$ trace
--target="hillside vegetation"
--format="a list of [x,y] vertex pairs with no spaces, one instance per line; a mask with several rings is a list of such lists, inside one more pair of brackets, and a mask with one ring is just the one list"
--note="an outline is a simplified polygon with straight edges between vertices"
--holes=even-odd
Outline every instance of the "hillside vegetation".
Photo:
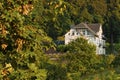
[[[119,29],[120,21],[120,0],[63,0],[0,0],[0,80],[119,80],[120,72],[119,73],[120,65],[120,51],[119,47],[120,39],[120,27]],[[107,55],[96,55],[95,50],[95,46],[92,44],[88,44],[86,39],[81,38],[77,39],[69,44],[67,45],[56,45],[55,42],[60,40],[63,41],[64,39],[64,35],[69,29],[71,24],[77,24],[82,22],[93,23],[101,23],[103,26],[104,34],[106,37],[107,42],[106,45]],[[57,54],[51,55],[45,54],[49,49],[54,49]]]

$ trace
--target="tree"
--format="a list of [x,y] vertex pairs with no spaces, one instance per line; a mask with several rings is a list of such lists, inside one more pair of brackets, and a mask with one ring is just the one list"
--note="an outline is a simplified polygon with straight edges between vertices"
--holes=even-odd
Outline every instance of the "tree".
[[79,72],[84,73],[88,71],[88,72],[91,71],[92,71],[94,64],[96,64],[98,60],[97,61],[97,56],[95,52],[96,50],[95,51],[95,46],[93,44],[89,43],[88,42],[86,39],[82,38],[79,38],[73,41],[67,45],[66,44],[67,48],[67,53],[62,59],[64,64],[64,61],[68,70],[68,72],[73,72],[71,73],[75,72]]
[[[1,56],[0,63],[3,65],[0,65],[1,71],[0,79],[7,80],[9,79],[14,80],[14,79],[21,80],[25,79],[29,80],[33,80],[37,79],[44,80],[46,77],[47,70],[44,69],[44,67],[48,60],[43,53],[43,48],[48,45],[44,45],[47,44],[51,44],[52,39],[49,38],[43,30],[38,27],[38,25],[35,25],[31,17],[32,12],[31,12],[34,7],[33,4],[36,1],[32,0],[23,0],[25,1],[19,0],[15,0],[17,1],[11,0],[1,0],[0,3],[0,42],[0,58]],[[30,22],[32,23],[29,23]]]
[[109,11],[105,14],[107,15],[106,18],[106,23],[105,24],[109,27],[105,27],[104,30],[104,32],[107,38],[108,38],[108,42],[110,42],[110,45],[111,53],[114,53],[114,50],[113,43],[118,43],[119,41],[119,31],[120,33],[119,25],[120,21],[119,23],[120,19],[120,17],[119,16],[120,14],[119,9],[120,11],[119,3],[120,5],[119,0],[114,1],[110,0],[107,0],[107,4],[106,2],[107,6],[107,10]]
[[92,22],[93,20],[93,16],[89,13],[87,8],[86,8],[84,9],[83,9],[80,15],[81,17],[80,18],[81,22]]
[[[69,17],[66,11],[67,3],[65,3],[65,2],[61,0],[55,1],[42,0],[41,3],[42,5],[43,3],[43,6],[41,14],[36,15],[38,16],[42,15],[41,18],[39,17],[36,18],[39,20],[42,20],[42,24],[40,21],[37,21],[41,24],[39,25],[43,25],[41,27],[48,35],[49,36],[53,38],[55,41],[57,38],[57,37],[62,35],[65,34],[67,28],[68,30],[69,26],[68,26],[71,22],[69,19]],[[40,8],[39,7],[36,12],[38,13],[38,12],[40,11],[37,11],[42,9]],[[39,1],[38,3],[40,3]]]

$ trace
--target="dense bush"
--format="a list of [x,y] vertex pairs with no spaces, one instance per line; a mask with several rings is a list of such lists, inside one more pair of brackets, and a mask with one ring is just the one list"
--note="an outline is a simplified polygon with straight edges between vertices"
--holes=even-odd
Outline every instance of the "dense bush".
[[68,52],[73,53],[78,53],[83,52],[87,54],[88,56],[88,54],[92,55],[96,55],[96,48],[94,44],[90,43],[87,43],[89,42],[85,39],[81,37],[82,38],[79,38],[71,42],[67,45],[68,49]]
[[113,60],[112,64],[114,67],[119,67],[120,65],[120,54],[118,54],[117,56],[116,54],[114,61]]
[[79,80],[81,76],[81,73],[79,72],[75,73],[68,73],[67,78],[67,80]]
[[51,64],[47,65],[47,68],[46,69],[48,70],[47,75],[47,79],[45,80],[67,80],[67,73],[66,68],[65,68],[58,64]]
[[77,72],[82,72],[80,73],[84,74],[88,71],[94,71],[93,68],[94,70],[94,66],[97,62],[98,64],[97,56],[95,50],[96,52],[95,46],[92,44],[88,43],[88,41],[83,38],[79,38],[77,39],[74,41],[73,41],[67,45],[66,44],[67,48],[67,51],[66,56],[65,54],[63,58],[62,56],[62,61],[65,62],[67,69],[67,71],[72,73]]
[[97,68],[95,69],[99,70],[97,69],[104,70],[106,68],[112,68],[112,62],[114,61],[115,57],[114,55],[110,54],[108,55],[98,55],[97,59],[99,59],[99,63],[97,64]]
[[[112,54],[119,54],[120,50],[120,43],[114,43],[113,46],[113,53]],[[108,43],[106,43],[106,54],[111,54],[111,51],[110,44]]]
[[57,47],[57,51],[60,52],[66,52],[67,50],[67,46],[65,45],[58,45]]
[[119,54],[120,52],[120,43],[115,43],[114,46],[114,54]]

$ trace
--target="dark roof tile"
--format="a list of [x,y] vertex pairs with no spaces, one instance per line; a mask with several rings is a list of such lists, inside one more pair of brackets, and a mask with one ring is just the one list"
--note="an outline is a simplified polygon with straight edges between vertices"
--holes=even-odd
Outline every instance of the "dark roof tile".
[[89,28],[95,32],[96,34],[98,32],[100,28],[100,24],[98,23],[94,24],[87,24]]
[[88,28],[88,29],[93,31],[91,32],[97,33],[99,31],[101,24],[97,23],[93,24],[81,23],[79,24],[74,26],[74,28]]

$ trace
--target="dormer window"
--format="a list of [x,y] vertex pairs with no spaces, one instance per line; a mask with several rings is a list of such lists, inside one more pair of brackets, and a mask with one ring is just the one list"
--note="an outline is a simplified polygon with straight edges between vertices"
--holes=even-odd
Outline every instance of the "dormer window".
[[72,32],[71,36],[74,36],[74,32]]
[[76,34],[77,35],[79,35],[78,31]]
[[90,33],[87,29],[87,35],[90,35]]
[[86,35],[86,32],[83,28],[82,33],[84,35]]
[[67,34],[70,35],[70,33]]

